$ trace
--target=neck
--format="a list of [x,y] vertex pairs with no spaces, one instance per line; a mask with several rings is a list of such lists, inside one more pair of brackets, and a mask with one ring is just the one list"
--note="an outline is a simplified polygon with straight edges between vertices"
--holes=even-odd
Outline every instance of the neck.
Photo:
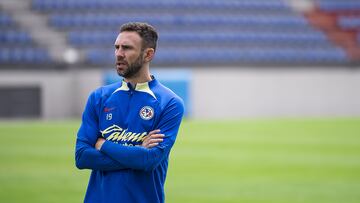
[[125,82],[129,82],[133,87],[135,87],[137,83],[143,83],[148,82],[152,80],[151,75],[149,70],[149,66],[148,64],[144,64],[144,65],[137,74],[130,78],[124,78],[125,80]]

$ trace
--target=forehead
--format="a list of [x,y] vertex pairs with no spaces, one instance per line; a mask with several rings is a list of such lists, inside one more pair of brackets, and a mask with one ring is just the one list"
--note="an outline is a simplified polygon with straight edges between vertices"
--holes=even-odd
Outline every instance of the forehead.
[[125,45],[141,46],[141,40],[142,40],[138,33],[134,32],[125,31],[120,33],[119,33],[116,39],[115,44],[116,45],[122,45],[127,44]]

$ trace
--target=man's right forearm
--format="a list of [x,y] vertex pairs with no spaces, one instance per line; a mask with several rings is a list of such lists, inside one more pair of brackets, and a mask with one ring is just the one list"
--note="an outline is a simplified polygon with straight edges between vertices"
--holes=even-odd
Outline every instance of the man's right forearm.
[[76,167],[80,169],[88,169],[105,171],[109,171],[126,169],[128,168],[124,166],[101,152],[90,146],[81,141],[78,140],[76,146],[76,151],[75,155]]

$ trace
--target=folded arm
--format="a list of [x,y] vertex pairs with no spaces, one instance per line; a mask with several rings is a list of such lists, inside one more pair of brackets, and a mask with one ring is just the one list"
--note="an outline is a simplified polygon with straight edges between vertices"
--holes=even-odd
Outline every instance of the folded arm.
[[156,128],[161,130],[161,133],[165,135],[162,142],[158,143],[155,147],[149,149],[139,146],[125,146],[113,143],[110,141],[104,141],[100,149],[100,151],[107,155],[118,162],[124,166],[134,169],[147,171],[152,170],[158,166],[168,155],[175,141],[182,118],[184,109],[182,102],[179,100],[174,100],[169,103],[160,119],[160,121]]
[[99,136],[100,138],[98,123],[98,117],[96,112],[95,101],[95,91],[90,96],[87,103],[82,119],[82,123],[78,132],[77,136],[75,153],[75,157],[76,167],[80,169],[87,169],[107,171],[112,170],[119,170],[129,168],[97,150],[94,147]]

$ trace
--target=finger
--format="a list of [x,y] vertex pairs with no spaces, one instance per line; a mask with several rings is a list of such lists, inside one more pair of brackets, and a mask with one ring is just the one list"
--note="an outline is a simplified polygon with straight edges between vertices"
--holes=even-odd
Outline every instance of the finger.
[[145,143],[141,143],[143,144],[140,146],[147,148],[149,148],[150,144],[152,145],[156,143],[143,142]]
[[166,136],[163,134],[152,134],[154,135],[150,135],[149,138],[150,139],[159,138],[163,138]]
[[153,144],[149,144],[147,147],[147,148],[151,148],[156,146],[160,143],[151,143]]
[[153,134],[151,135],[147,135],[143,141],[142,144],[143,147],[148,148],[150,143],[151,144],[162,142],[164,137],[166,136],[163,134]]
[[149,135],[155,134],[160,132],[160,129],[155,129],[157,130],[154,130],[150,132],[149,132],[148,136]]
[[165,135],[161,134],[154,134],[149,136],[148,137],[147,135],[143,141],[144,142],[142,143],[147,142],[152,139],[160,139],[164,138]]
[[148,144],[155,143],[159,143],[163,141],[163,139],[152,139],[147,142]]

